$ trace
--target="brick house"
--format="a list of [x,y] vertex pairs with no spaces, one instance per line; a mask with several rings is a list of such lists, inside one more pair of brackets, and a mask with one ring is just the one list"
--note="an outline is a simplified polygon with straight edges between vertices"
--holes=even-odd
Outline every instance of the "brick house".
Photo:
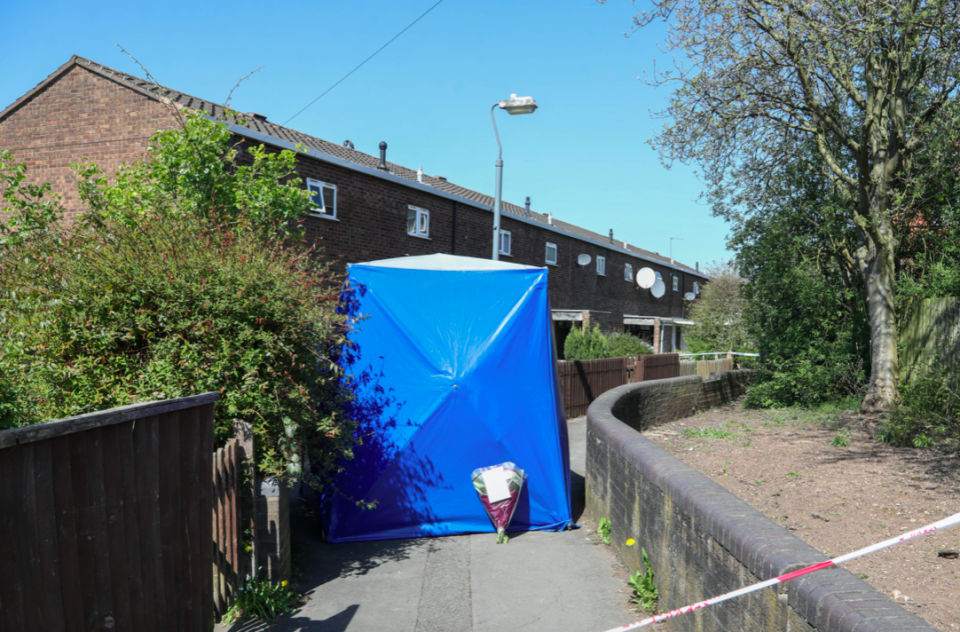
[[[245,126],[233,125],[231,130],[241,142],[295,151],[297,143],[308,149],[298,154],[298,168],[306,186],[314,191],[318,210],[305,221],[308,237],[319,241],[326,253],[344,264],[399,256],[441,253],[488,258],[492,249],[492,197],[386,160],[387,144],[381,142],[378,156],[356,151],[348,140],[338,145],[274,123],[261,114],[247,113]],[[597,323],[606,331],[628,331],[647,339],[666,352],[682,345],[681,326],[688,324],[683,294],[696,292],[707,277],[696,269],[609,236],[601,235],[530,209],[503,202],[501,259],[517,263],[548,267],[551,305],[559,347],[571,328]],[[176,108],[200,109],[217,118],[223,114],[221,106],[75,56],[47,78],[0,113],[0,149],[9,149],[19,161],[26,162],[31,182],[51,182],[63,199],[69,217],[82,211],[69,165],[84,157],[95,162],[107,173],[144,157],[149,138],[156,130],[177,125]],[[666,284],[666,293],[660,299],[635,284],[634,275],[643,267],[651,268]],[[589,255],[589,264],[579,265],[581,255]]]

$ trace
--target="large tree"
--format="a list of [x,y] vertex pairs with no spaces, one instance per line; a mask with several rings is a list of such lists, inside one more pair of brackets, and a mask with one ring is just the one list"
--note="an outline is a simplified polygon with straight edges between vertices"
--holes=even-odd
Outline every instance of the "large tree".
[[743,281],[734,262],[715,262],[706,268],[706,273],[710,279],[701,292],[699,298],[690,306],[689,317],[697,324],[685,330],[684,335],[690,352],[694,353],[718,351],[752,352],[755,348],[753,342],[750,338],[744,318],[745,301],[742,290]]
[[870,382],[862,405],[865,410],[884,410],[898,399],[898,373],[895,289],[899,247],[898,228],[913,221],[913,214],[923,209],[929,189],[949,162],[935,152],[955,152],[953,143],[941,142],[958,125],[957,90],[960,73],[960,0],[892,2],[865,0],[764,1],[760,0],[652,0],[651,8],[636,17],[638,28],[660,19],[669,23],[665,46],[682,60],[673,69],[656,74],[653,83],[676,85],[668,107],[661,113],[668,123],[653,142],[667,163],[676,160],[700,164],[716,214],[735,218],[765,204],[771,174],[795,159],[805,142],[814,144],[820,172],[830,181],[833,192],[847,202],[832,206],[856,236],[850,247],[838,243],[836,252],[862,280],[870,329]]

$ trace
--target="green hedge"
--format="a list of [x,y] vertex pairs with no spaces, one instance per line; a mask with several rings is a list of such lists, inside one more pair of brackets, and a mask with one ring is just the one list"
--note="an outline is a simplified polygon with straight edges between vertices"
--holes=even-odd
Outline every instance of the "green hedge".
[[566,338],[564,348],[564,359],[569,360],[584,360],[641,355],[645,355],[653,353],[652,347],[638,337],[624,333],[614,333],[606,337],[600,330],[599,324],[592,329],[588,328],[584,330],[573,329]]

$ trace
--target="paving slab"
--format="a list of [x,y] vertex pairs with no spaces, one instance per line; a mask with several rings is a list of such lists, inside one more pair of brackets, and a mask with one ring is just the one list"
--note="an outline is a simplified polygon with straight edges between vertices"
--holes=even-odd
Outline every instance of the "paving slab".
[[[320,539],[316,515],[308,505],[291,502],[291,521],[298,589],[307,594],[308,601],[298,612],[282,617],[270,626],[250,622],[216,629],[221,632],[252,632],[266,629],[279,632],[541,632],[567,631],[600,632],[636,619],[626,602],[626,574],[611,548],[596,545],[586,528],[559,532],[513,532],[507,544],[497,545],[495,533],[445,537],[367,542],[330,545]],[[569,421],[572,493],[575,520],[583,514],[585,454],[585,418]]]

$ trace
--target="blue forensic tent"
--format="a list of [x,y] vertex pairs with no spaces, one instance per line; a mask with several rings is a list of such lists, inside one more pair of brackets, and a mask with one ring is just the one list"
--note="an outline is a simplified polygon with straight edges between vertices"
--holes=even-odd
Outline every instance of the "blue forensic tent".
[[[349,335],[354,346],[343,354],[345,367],[354,378],[355,399],[349,412],[359,421],[362,441],[335,480],[335,490],[319,500],[325,536],[332,542],[432,536],[495,531],[471,482],[473,469],[511,461],[526,471],[527,479],[509,530],[563,530],[571,521],[568,441],[552,342],[546,269],[449,255],[398,258],[351,265],[341,308],[364,318]],[[377,504],[373,510],[361,510],[356,501]]]

